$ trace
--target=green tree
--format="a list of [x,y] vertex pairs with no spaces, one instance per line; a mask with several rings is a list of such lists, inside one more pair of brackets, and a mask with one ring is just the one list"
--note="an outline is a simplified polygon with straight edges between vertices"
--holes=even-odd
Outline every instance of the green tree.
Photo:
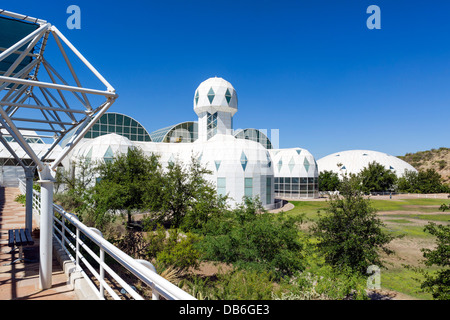
[[306,240],[300,236],[298,225],[302,220],[285,214],[273,215],[265,213],[258,199],[247,198],[234,210],[213,217],[204,228],[204,237],[200,247],[204,259],[229,263],[241,268],[272,272],[276,276],[291,274],[296,271],[304,268]]
[[145,206],[156,211],[150,215],[149,219],[155,224],[160,223],[173,228],[181,228],[184,230],[190,230],[201,229],[211,216],[225,208],[225,199],[217,196],[216,187],[204,177],[211,172],[202,166],[196,158],[192,156],[191,163],[187,166],[177,161],[169,164],[167,170],[162,177],[158,198],[148,198],[152,193],[147,191],[144,197]]
[[425,259],[425,265],[429,267],[434,266],[443,267],[435,273],[431,274],[425,271],[421,270],[421,273],[425,276],[425,281],[421,284],[421,288],[425,291],[431,293],[434,299],[441,300],[450,300],[450,226],[446,225],[437,225],[431,222],[425,226],[425,230],[436,237],[436,247],[433,249],[422,249],[423,255]]
[[403,177],[399,178],[397,185],[399,190],[404,192],[419,193],[434,193],[449,192],[449,187],[443,183],[442,178],[439,173],[432,169],[428,169],[426,170],[422,170],[418,172],[414,171],[405,171]]
[[365,274],[367,269],[371,265],[376,265],[383,268],[383,262],[380,257],[381,252],[388,254],[394,253],[385,246],[395,238],[382,231],[384,225],[376,215],[376,211],[372,206],[370,200],[363,197],[359,189],[359,179],[344,177],[342,181],[339,195],[330,195],[329,204],[326,215],[321,215],[318,220],[311,228],[313,234],[318,240],[317,248],[323,255],[326,262],[335,267],[342,269],[347,267],[361,274]]
[[387,191],[391,190],[394,185],[396,181],[396,177],[395,173],[388,169],[387,169],[382,165],[374,161],[370,163],[358,174],[360,178],[362,191],[367,192],[378,192]]
[[339,178],[337,173],[330,171],[325,170],[319,173],[319,191],[334,191],[338,190],[340,182]]
[[99,218],[110,210],[117,211],[125,211],[127,214],[127,222],[131,223],[131,214],[133,210],[140,210],[144,208],[144,195],[149,188],[153,195],[159,195],[158,189],[161,187],[162,173],[160,164],[156,155],[146,156],[141,149],[135,148],[130,148],[127,153],[117,155],[112,161],[100,164],[98,168],[98,179],[97,183],[93,189],[92,197],[95,204],[95,211]]

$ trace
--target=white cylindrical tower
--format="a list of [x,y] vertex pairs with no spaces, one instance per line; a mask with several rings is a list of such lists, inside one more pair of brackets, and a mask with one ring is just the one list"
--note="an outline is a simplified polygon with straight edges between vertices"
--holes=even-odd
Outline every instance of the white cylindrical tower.
[[237,110],[237,95],[235,90],[231,84],[222,78],[214,77],[206,80],[199,85],[194,94],[194,110],[198,116],[198,141],[203,142],[208,140],[217,134],[232,134],[233,125],[232,123],[232,119]]

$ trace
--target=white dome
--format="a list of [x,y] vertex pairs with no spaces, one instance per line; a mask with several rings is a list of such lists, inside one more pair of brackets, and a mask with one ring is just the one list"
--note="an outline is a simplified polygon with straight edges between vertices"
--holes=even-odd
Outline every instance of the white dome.
[[322,158],[317,161],[320,172],[327,171],[331,171],[337,173],[339,175],[347,173],[357,174],[371,163],[374,161],[382,165],[387,169],[392,170],[399,178],[404,174],[405,170],[412,171],[417,171],[416,169],[406,162],[394,156],[380,152],[368,150],[349,150],[331,154]]
[[235,90],[231,84],[222,78],[214,77],[215,78],[210,78],[201,83],[194,93],[194,110],[198,115],[204,112],[208,112],[212,113],[218,111],[231,113],[232,117],[237,111],[237,95]]
[[300,148],[291,148],[289,149],[273,149],[269,150],[272,159],[274,170],[275,176],[292,177],[318,177],[318,171],[315,159],[314,157],[308,150]]
[[85,139],[80,142],[75,151],[73,155],[79,159],[86,158],[92,160],[101,160],[110,159],[117,155],[121,153],[126,153],[130,147],[133,147],[134,145],[132,141],[125,137],[117,134],[106,134],[93,139]]

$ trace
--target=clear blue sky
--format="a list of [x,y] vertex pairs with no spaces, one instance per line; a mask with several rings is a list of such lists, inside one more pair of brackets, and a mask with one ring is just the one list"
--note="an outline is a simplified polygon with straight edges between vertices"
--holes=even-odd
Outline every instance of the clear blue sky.
[[[110,110],[127,114],[137,119],[150,131],[183,121],[196,120],[192,102],[195,88],[209,77],[218,76],[230,81],[237,91],[240,106],[234,120],[234,128],[280,129],[280,147],[300,147],[308,149],[317,159],[334,152],[352,149],[369,149],[396,155],[442,147],[450,147],[450,1],[339,0],[255,1],[182,1],[75,1],[10,1],[4,9],[47,20],[58,27],[65,35],[111,83],[120,97]],[[81,8],[81,30],[70,30],[66,27],[67,7],[73,3]],[[381,30],[368,30],[366,8],[373,3],[381,8]]]

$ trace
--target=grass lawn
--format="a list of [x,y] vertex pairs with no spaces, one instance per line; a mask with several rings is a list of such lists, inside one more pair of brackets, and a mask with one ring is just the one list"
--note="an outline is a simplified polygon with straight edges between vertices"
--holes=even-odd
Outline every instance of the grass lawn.
[[[424,231],[424,225],[429,222],[446,223],[450,223],[450,212],[443,212],[439,211],[440,205],[445,204],[450,205],[450,200],[446,199],[423,198],[398,200],[391,199],[387,200],[378,200],[372,196],[371,200],[374,207],[378,211],[386,226],[385,230],[395,235],[403,235],[406,240],[419,244],[425,241],[428,243],[434,243],[434,236]],[[432,298],[430,294],[426,293],[420,292],[420,283],[415,278],[422,279],[422,276],[407,268],[401,266],[403,261],[399,261],[396,264],[386,270],[382,270],[382,288],[396,291],[405,294],[414,298],[427,300]],[[327,201],[291,201],[295,208],[287,212],[293,215],[304,215],[306,220],[310,222],[317,221],[319,215],[323,215],[327,214],[326,208],[328,207]],[[431,271],[436,270],[428,267],[426,271]],[[404,249],[403,254],[410,252]],[[392,211],[399,211],[398,215]]]

